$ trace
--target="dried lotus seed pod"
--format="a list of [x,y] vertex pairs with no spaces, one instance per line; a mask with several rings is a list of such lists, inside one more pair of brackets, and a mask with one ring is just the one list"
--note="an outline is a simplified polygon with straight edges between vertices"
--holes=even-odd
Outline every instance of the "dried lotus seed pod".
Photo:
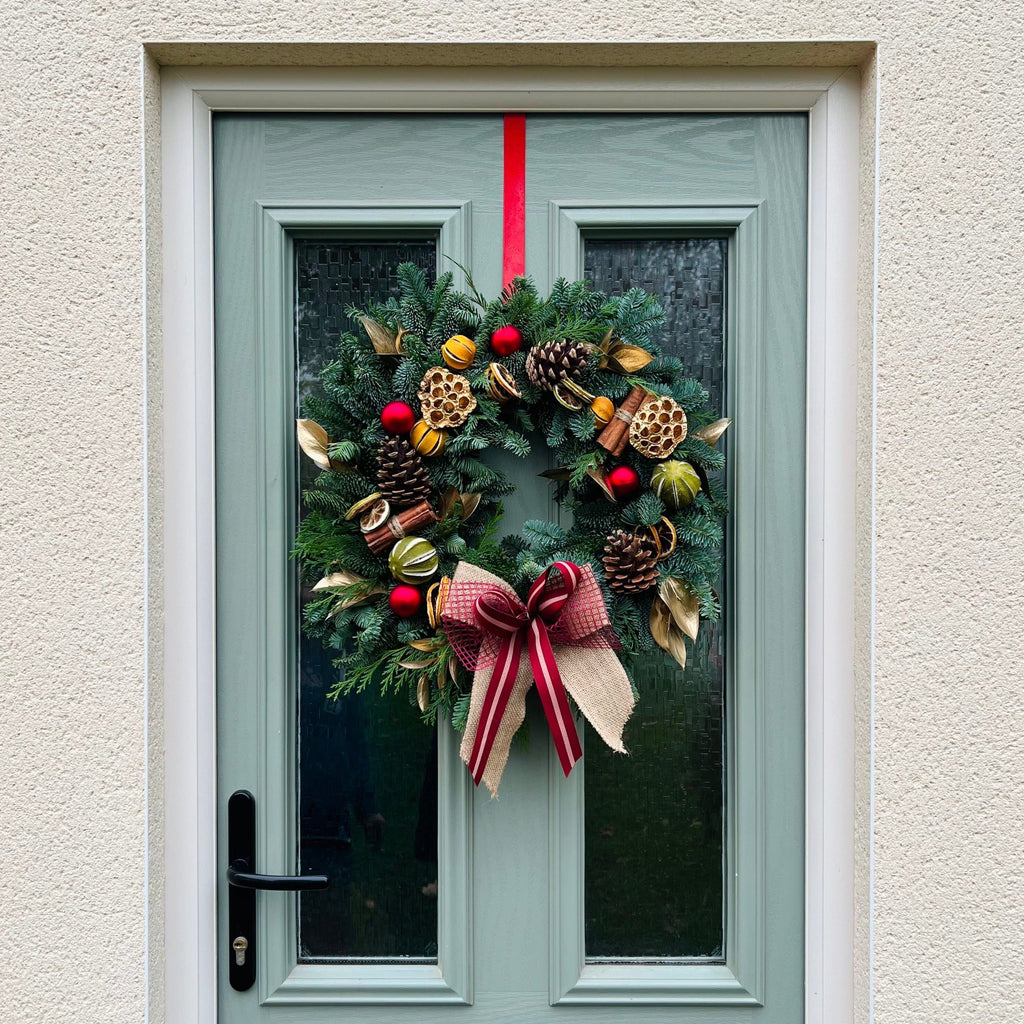
[[684,410],[670,397],[663,395],[648,398],[634,414],[629,430],[629,441],[636,451],[649,459],[664,459],[671,455],[687,435],[687,422]]
[[472,392],[467,378],[445,367],[437,366],[429,369],[423,377],[418,394],[420,400],[422,417],[428,425],[437,429],[453,428],[461,426],[476,407],[476,399]]

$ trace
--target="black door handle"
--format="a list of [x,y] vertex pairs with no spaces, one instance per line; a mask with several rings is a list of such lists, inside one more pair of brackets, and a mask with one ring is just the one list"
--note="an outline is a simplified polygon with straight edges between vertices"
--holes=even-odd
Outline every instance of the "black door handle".
[[228,800],[227,865],[226,875],[228,883],[228,949],[229,979],[232,989],[244,991],[252,987],[256,976],[256,930],[257,890],[321,890],[328,887],[329,879],[323,875],[266,875],[256,873],[256,808],[254,796],[246,790],[237,790]]
[[325,875],[273,875],[252,873],[248,871],[248,860],[238,859],[230,864],[226,871],[227,880],[230,885],[247,889],[281,891],[295,890],[300,891],[325,889],[329,887],[329,878]]

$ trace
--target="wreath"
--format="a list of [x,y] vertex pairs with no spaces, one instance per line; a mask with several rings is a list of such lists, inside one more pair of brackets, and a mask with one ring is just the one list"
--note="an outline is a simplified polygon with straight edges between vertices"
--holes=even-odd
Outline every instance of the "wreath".
[[[338,653],[333,698],[371,686],[408,698],[430,725],[443,715],[464,733],[462,753],[475,777],[496,790],[529,688],[536,683],[566,775],[580,752],[567,694],[611,747],[622,751],[621,731],[637,697],[634,666],[661,648],[683,665],[701,619],[716,621],[721,611],[715,590],[727,497],[715,478],[725,467],[716,443],[729,423],[707,408],[707,393],[676,359],[660,356],[649,337],[665,320],[657,299],[638,288],[612,298],[581,282],[558,281],[545,299],[529,278],[519,277],[494,300],[484,298],[466,274],[468,293],[455,289],[451,272],[430,285],[421,269],[408,262],[397,269],[400,297],[348,313],[364,332],[342,335],[335,360],[322,368],[318,393],[306,399],[297,425],[299,446],[321,471],[303,492],[304,513],[294,548],[309,595],[303,610],[303,629]],[[515,483],[486,459],[493,448],[524,458],[541,437],[556,467],[548,471],[566,525],[530,519],[516,536],[501,536],[502,498],[515,491]]]

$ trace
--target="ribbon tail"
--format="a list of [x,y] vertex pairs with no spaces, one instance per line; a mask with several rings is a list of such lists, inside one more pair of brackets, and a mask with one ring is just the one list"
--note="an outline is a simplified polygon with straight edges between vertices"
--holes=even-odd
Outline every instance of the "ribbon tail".
[[[506,717],[511,718],[518,714],[513,733],[525,714],[525,689],[512,710],[508,706],[517,684],[523,643],[523,631],[518,629],[503,641],[488,683],[481,685],[481,672],[476,673],[472,690],[470,714],[460,751],[477,785],[486,777],[489,764],[497,768],[497,778],[492,786],[490,778],[487,785],[495,793],[507,758],[511,735],[502,740],[507,731]],[[495,749],[496,739],[502,750]]]
[[582,756],[582,749],[565,690],[550,643],[546,626],[541,619],[535,618],[529,624],[529,652],[531,667],[563,772],[567,777],[576,763]]
[[614,751],[626,753],[622,738],[623,729],[631,714],[635,703],[629,680],[616,654],[610,650],[571,648],[560,647],[558,655],[563,685],[600,737]]

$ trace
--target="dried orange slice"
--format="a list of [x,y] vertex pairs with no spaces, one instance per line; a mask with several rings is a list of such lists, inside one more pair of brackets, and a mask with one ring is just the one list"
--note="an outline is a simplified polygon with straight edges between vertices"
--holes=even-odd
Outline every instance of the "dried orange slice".
[[353,520],[361,516],[373,506],[382,496],[380,492],[376,492],[354,503],[348,510],[345,515],[346,520]]
[[371,505],[367,511],[363,513],[359,520],[360,530],[365,534],[371,533],[385,524],[390,516],[390,506],[387,500],[381,497]]

